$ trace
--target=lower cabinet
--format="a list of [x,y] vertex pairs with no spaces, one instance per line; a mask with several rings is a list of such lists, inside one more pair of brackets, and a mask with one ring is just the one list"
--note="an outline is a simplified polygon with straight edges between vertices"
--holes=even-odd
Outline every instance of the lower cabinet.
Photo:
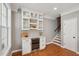
[[30,53],[31,51],[31,42],[30,38],[23,38],[22,41],[22,53],[23,55],[27,53]]
[[40,49],[44,49],[46,46],[46,38],[44,37],[40,37]]
[[[34,39],[32,40],[32,38],[22,38],[22,55],[29,53],[33,51],[33,48],[36,48],[36,47],[33,47],[33,45],[32,45],[32,41],[34,41]],[[41,36],[39,40],[39,43],[38,46],[39,46],[39,50],[44,49],[46,47],[46,38]],[[35,44],[35,46],[37,45]],[[36,40],[37,41],[37,40]],[[38,48],[38,47],[37,48]]]

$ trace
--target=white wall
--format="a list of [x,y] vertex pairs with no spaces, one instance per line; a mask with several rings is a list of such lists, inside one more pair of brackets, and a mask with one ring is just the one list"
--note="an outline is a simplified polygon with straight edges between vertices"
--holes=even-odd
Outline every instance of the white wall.
[[28,31],[29,33],[29,37],[35,37],[33,38],[38,37],[41,35],[39,35],[39,31],[37,30],[30,30]]
[[52,42],[53,38],[55,37],[56,33],[55,31],[56,27],[57,23],[56,25],[56,20],[52,20],[50,19],[44,18],[44,36],[46,36],[46,43],[48,43]]
[[20,25],[19,27],[20,23],[20,19],[17,18],[17,12],[13,11],[12,12],[12,50],[22,49],[21,48],[21,44],[22,46],[20,35],[21,30],[20,32]]
[[[21,23],[20,19],[21,20],[20,16],[18,20],[16,12],[12,11],[12,50],[21,49],[21,44],[22,46],[20,35],[21,29],[20,31],[21,27],[20,28],[21,24],[20,21]],[[56,32],[54,31],[56,28],[56,20],[52,20],[50,19],[44,18],[44,33],[43,34],[46,38],[46,43],[50,43],[53,39],[56,34]],[[32,36],[34,36],[38,37],[39,36],[38,32],[39,33],[38,31],[33,30],[29,31],[29,32],[35,35]],[[35,34],[35,33],[36,33],[37,34]],[[30,35],[31,37],[31,34]]]

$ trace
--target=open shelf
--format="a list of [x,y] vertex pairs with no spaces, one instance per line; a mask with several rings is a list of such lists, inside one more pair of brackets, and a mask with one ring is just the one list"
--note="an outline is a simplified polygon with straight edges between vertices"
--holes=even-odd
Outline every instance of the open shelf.
[[31,30],[32,29],[43,30],[43,15],[42,14],[29,11],[25,10],[22,10],[22,30]]

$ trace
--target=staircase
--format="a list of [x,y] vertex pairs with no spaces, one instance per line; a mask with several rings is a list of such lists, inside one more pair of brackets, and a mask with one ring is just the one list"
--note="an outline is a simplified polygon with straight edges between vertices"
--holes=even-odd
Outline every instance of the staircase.
[[53,43],[58,45],[61,46],[61,35],[59,34],[57,34],[54,39],[53,42]]

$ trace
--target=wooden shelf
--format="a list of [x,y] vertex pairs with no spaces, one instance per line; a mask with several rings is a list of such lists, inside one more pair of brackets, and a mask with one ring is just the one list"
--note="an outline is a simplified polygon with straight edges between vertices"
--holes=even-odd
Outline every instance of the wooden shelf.
[[32,24],[37,25],[37,23],[29,23]]
[[39,29],[37,28],[29,27],[31,28],[29,29]]

